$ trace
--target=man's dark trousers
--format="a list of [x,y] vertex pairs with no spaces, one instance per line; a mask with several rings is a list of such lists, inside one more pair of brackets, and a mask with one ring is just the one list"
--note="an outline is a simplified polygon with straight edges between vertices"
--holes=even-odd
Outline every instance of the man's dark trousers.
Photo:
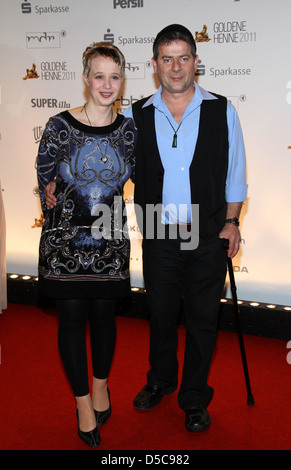
[[181,239],[178,235],[178,239],[156,239],[143,241],[143,260],[144,278],[150,316],[150,352],[149,356],[150,368],[147,377],[149,385],[161,385],[169,392],[177,389],[178,377],[177,346],[178,342],[177,322],[182,300],[185,319],[186,334],[183,372],[181,384],[178,396],[179,406],[184,410],[195,408],[206,408],[210,402],[213,395],[213,389],[206,383],[217,337],[217,322],[221,296],[226,276],[226,258],[222,240],[217,235],[207,240],[200,240],[197,248],[193,250],[187,250],[181,249]]

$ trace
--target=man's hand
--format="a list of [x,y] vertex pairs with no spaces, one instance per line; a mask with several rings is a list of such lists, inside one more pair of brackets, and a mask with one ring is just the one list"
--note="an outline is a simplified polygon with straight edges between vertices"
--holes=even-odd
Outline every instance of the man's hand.
[[226,223],[224,227],[220,233],[218,237],[229,240],[229,247],[227,253],[228,257],[232,258],[236,255],[239,250],[241,239],[240,232],[238,227],[231,223]]
[[56,198],[54,195],[54,193],[56,189],[56,183],[53,181],[52,181],[48,183],[44,190],[44,195],[46,203],[47,208],[50,209],[56,206]]
[[[232,258],[236,255],[239,250],[241,239],[240,232],[238,227],[232,223],[225,223],[223,228],[218,237],[229,240],[229,248],[227,252],[228,257]],[[226,219],[239,218],[242,206],[241,201],[236,203],[228,203],[227,208]]]

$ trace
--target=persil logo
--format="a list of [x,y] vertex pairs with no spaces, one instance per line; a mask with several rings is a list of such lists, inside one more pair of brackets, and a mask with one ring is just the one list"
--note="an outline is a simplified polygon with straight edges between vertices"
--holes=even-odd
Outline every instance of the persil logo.
[[143,0],[113,0],[113,8],[115,9],[119,7],[123,9],[128,8],[142,8],[143,6]]

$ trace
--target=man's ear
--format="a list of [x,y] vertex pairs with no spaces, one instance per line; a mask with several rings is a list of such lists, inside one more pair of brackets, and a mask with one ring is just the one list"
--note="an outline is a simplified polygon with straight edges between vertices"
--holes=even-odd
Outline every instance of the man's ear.
[[155,73],[157,73],[157,64],[155,59],[153,58],[151,59],[152,61],[153,68]]
[[196,55],[194,64],[195,70],[196,73],[198,66],[199,57],[200,56]]

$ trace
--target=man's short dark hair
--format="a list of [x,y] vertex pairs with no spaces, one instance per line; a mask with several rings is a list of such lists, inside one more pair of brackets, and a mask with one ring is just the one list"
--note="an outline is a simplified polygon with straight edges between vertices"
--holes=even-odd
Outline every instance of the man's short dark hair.
[[177,24],[173,24],[166,27],[160,31],[157,35],[153,44],[153,57],[156,61],[159,53],[159,47],[160,45],[169,43],[176,40],[182,40],[186,42],[190,45],[192,54],[195,59],[196,55],[196,44],[193,36],[191,32],[185,27],[181,25]]

